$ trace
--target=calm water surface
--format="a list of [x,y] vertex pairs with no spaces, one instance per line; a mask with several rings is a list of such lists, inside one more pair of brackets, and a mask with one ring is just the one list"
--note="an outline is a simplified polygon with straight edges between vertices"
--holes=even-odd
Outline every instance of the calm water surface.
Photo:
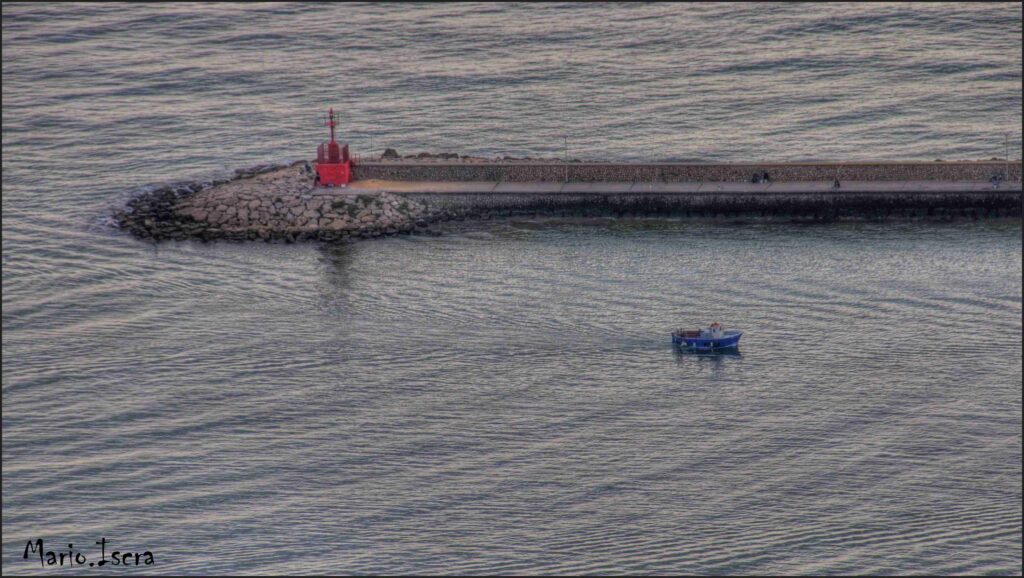
[[[329,103],[346,109],[347,136],[362,151],[383,146],[490,154],[557,154],[564,131],[580,157],[632,159],[985,158],[1002,154],[1002,126],[1017,132],[1010,156],[1020,155],[1021,5],[740,6],[256,6],[4,5],[3,10],[3,572],[40,572],[20,556],[30,537],[94,554],[92,542],[106,536],[114,549],[151,550],[162,573],[502,572],[507,573],[1021,573],[1021,223],[801,225],[646,220],[588,223],[528,219],[459,228],[440,238],[397,238],[354,245],[142,243],[109,229],[109,210],[146,187],[220,175],[242,165],[310,157],[319,135],[315,112]],[[689,355],[669,345],[672,327],[714,320],[747,331],[738,355]]]

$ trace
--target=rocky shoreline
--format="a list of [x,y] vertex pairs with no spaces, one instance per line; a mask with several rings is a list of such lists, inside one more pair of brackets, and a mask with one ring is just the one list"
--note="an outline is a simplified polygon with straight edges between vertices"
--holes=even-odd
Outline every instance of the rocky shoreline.
[[431,211],[421,203],[386,192],[370,194],[350,192],[347,188],[314,187],[313,168],[309,162],[300,161],[287,165],[268,165],[239,170],[232,179],[160,188],[133,198],[123,210],[115,211],[113,217],[118,226],[140,238],[155,240],[254,240],[295,242],[300,240],[345,241],[401,234],[437,234],[431,224],[457,216],[444,210]]

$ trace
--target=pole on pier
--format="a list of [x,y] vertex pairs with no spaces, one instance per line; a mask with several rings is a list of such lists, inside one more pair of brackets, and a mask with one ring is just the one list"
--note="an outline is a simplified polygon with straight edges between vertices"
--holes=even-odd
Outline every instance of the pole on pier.
[[564,182],[568,183],[568,156],[567,149],[568,151],[567,140],[567,134],[563,134],[564,146],[563,153],[564,151],[563,161],[564,165]]
[[1008,144],[1009,134],[1007,131],[1004,135],[1004,150],[1005,154],[1004,159],[1004,179],[1008,184],[1009,180],[1009,161]]

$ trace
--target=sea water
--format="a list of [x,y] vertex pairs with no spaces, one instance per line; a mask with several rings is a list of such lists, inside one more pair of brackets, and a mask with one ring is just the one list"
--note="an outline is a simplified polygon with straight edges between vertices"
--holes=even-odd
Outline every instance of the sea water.
[[[1003,156],[1003,129],[1012,131],[1010,156],[1020,157],[1021,4],[903,5],[152,5],[4,5],[3,9],[3,572],[56,571],[24,555],[27,541],[43,539],[47,550],[83,552],[89,562],[60,570],[75,574],[114,550],[151,553],[156,564],[131,569],[167,573],[1021,573],[1021,226],[1007,221],[806,225],[643,219],[586,222],[524,218],[452,228],[442,237],[402,237],[348,245],[236,243],[142,243],[109,227],[109,211],[149,186],[226,175],[236,167],[313,157],[326,106],[342,111],[341,135],[361,154],[384,149],[552,157],[567,143],[572,157],[618,160],[958,159]],[[696,356],[671,346],[670,330],[716,321],[746,332],[737,354]]]

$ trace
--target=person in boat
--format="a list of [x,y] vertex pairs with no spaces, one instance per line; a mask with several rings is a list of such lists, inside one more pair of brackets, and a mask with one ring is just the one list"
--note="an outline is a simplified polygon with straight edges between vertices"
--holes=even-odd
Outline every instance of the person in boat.
[[724,328],[720,323],[716,322],[710,325],[707,329],[702,329],[700,332],[700,337],[706,339],[718,339],[722,337],[722,332]]
[[709,328],[711,337],[716,339],[722,336],[723,328],[722,324],[716,322],[711,324]]

